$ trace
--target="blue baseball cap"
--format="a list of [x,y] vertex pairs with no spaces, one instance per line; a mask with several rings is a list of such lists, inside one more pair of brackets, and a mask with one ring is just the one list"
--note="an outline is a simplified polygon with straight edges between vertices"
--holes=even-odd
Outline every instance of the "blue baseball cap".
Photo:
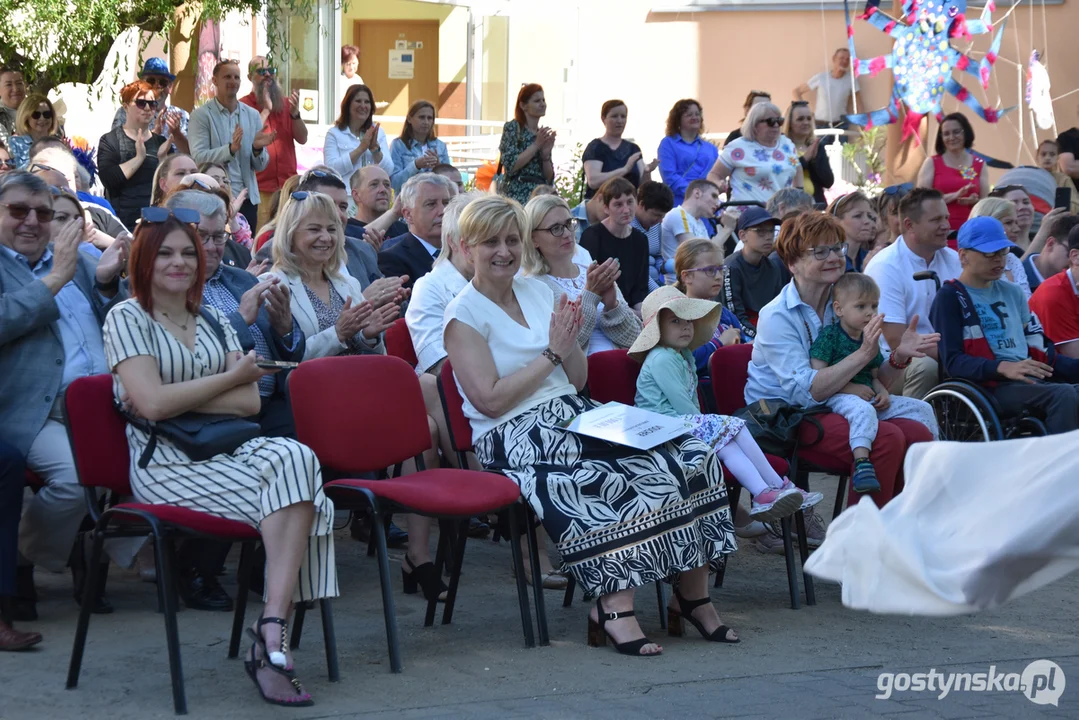
[[779,225],[781,221],[769,213],[766,209],[754,206],[750,206],[742,212],[737,221],[736,226],[736,231],[741,231],[750,228],[759,226],[767,223],[775,226]]
[[146,60],[139,76],[141,78],[147,75],[155,75],[167,77],[170,81],[174,81],[176,76],[170,72],[167,64],[162,58],[152,57]]
[[994,217],[982,216],[970,219],[964,223],[958,231],[957,239],[958,249],[970,249],[985,253],[993,253],[1005,249],[1016,247],[1007,237],[1002,223]]

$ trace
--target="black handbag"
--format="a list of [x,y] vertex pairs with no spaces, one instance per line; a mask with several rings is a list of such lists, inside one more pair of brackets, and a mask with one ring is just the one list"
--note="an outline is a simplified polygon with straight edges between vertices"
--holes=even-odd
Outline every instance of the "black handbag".
[[[137,417],[121,408],[121,412],[133,426],[140,428],[149,435],[149,441],[138,461],[138,467],[143,470],[148,466],[156,447],[158,435],[166,438],[193,461],[205,461],[221,454],[232,454],[239,446],[261,434],[260,424],[230,415],[187,412],[176,417],[154,423]],[[227,348],[223,329],[214,316],[203,308],[199,314],[213,329],[223,349]]]
[[812,415],[832,412],[826,405],[819,405],[806,408],[792,405],[781,399],[763,399],[735,412],[735,416],[745,421],[747,429],[763,452],[786,458],[799,446],[799,427],[804,421],[815,427],[818,436],[812,442],[800,443],[804,446],[816,445],[823,437],[823,427]]

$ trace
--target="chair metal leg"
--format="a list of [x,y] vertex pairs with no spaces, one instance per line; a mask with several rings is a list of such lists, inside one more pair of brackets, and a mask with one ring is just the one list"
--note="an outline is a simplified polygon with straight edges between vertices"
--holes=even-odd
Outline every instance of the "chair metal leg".
[[840,476],[836,496],[835,503],[833,509],[833,520],[840,515],[845,508],[845,502],[848,496],[848,492],[847,488],[849,476]]
[[795,518],[797,529],[797,537],[799,554],[802,570],[802,576],[806,597],[806,604],[811,606],[816,604],[815,593],[812,576],[805,572],[804,567],[809,555],[808,548],[807,535],[805,523],[804,512],[800,510],[795,514]]
[[330,599],[324,598],[319,600],[328,672],[328,677],[331,682],[338,682],[340,678],[332,606]]
[[574,576],[570,574],[567,586],[563,600],[563,607],[567,608],[572,606],[576,585],[576,581]]
[[240,562],[238,572],[238,588],[232,630],[228,652],[228,658],[237,658],[243,631],[250,580],[255,554],[255,543],[251,541],[242,544]]
[[158,578],[159,584],[163,584],[161,593],[163,598],[167,644],[175,710],[176,714],[187,714],[187,709],[181,658],[180,645],[176,615],[177,611],[177,600],[174,569],[175,552],[173,539],[157,535],[158,542],[155,543]]
[[655,583],[657,598],[657,603],[661,629],[667,630],[666,605],[666,601],[664,587],[663,588],[664,583],[662,580]]
[[290,645],[291,649],[299,649],[306,613],[308,606],[307,602],[301,601],[295,605],[294,616],[292,624],[292,631],[290,635]]
[[792,609],[800,609],[800,601],[797,576],[797,570],[795,565],[791,527],[791,522],[789,517],[781,518],[781,523],[784,547],[784,551]]
[[[399,646],[393,594],[387,545],[387,534],[383,525],[377,527],[373,524],[372,529],[375,534],[381,591],[391,672],[396,673],[402,672],[402,667]],[[368,499],[373,505],[375,501],[373,494],[368,494]]]
[[526,585],[524,575],[524,563],[520,547],[519,539],[520,535],[518,518],[516,512],[511,509],[508,516],[510,535],[508,539],[515,572],[520,612],[526,647],[531,648],[535,646],[535,641]]
[[[452,556],[453,548],[452,542],[453,532],[451,526],[452,522],[448,520],[439,519],[439,538],[436,550],[436,557],[434,563],[438,578],[442,579],[448,553]],[[438,595],[427,600],[427,607],[424,620],[424,626],[429,627],[433,625],[438,603]]]
[[[527,524],[527,540],[533,580],[533,595],[537,617],[537,625],[539,645],[546,646],[550,644],[548,627],[545,606],[545,600],[539,558],[538,540],[534,515],[530,507],[525,502],[523,515]],[[516,505],[511,511],[516,513]]]
[[450,582],[444,609],[442,624],[448,624],[452,621],[452,617],[459,585],[461,570],[463,566],[463,560],[468,533],[467,532],[470,520],[466,519],[458,523],[456,530],[456,540],[449,555],[449,560],[451,568]]
[[96,585],[100,567],[98,560],[101,556],[103,546],[104,534],[96,529],[93,533],[93,543],[88,574],[84,588],[66,684],[66,689],[74,689],[78,684],[92,606],[93,590]]

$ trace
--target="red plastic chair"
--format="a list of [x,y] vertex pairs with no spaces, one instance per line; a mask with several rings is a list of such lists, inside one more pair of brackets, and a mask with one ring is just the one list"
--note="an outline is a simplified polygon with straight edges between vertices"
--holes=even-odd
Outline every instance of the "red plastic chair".
[[[376,543],[391,671],[402,671],[383,518],[394,512],[412,513],[440,519],[442,526],[436,565],[440,575],[447,551],[450,555],[451,577],[442,623],[452,622],[469,519],[476,515],[501,511],[515,504],[520,495],[518,486],[506,477],[467,470],[425,469],[422,454],[432,446],[421,387],[413,369],[398,357],[368,356],[323,358],[303,363],[290,374],[290,393],[298,439],[316,452],[325,473],[341,478],[324,483],[324,492],[338,507],[352,511],[371,510],[377,520],[371,524]],[[418,471],[413,474],[378,480],[355,479],[348,476],[382,472],[391,467],[398,476],[403,462],[414,458]],[[432,626],[438,598],[429,599],[424,626]],[[522,606],[527,604],[527,594],[518,593]],[[450,548],[450,535],[455,536],[455,547]],[[364,410],[377,407],[377,413]]]
[[588,388],[591,399],[600,403],[617,402],[631,406],[635,404],[636,384],[642,365],[629,357],[626,349],[613,349],[588,355]]
[[[441,401],[447,420],[451,443],[457,454],[460,467],[468,467],[468,456],[473,450],[471,425],[463,410],[464,400],[458,389],[448,357],[443,363],[438,379],[438,387]],[[531,569],[533,580],[533,597],[536,608],[539,643],[542,647],[550,644],[542,584],[537,579],[542,577],[538,556],[534,516],[529,505],[521,497],[520,504],[524,511],[526,540],[528,544]],[[518,541],[518,514],[515,509],[507,513],[510,524],[509,544],[515,567],[523,568],[523,560]],[[525,628],[526,646],[533,647],[535,643],[532,633],[531,617],[527,602],[522,602],[520,607],[522,623]],[[527,593],[523,572],[515,573],[519,597],[526,597]]]
[[[243,523],[176,506],[133,502],[116,504],[115,499],[132,494],[129,482],[130,452],[125,432],[126,420],[114,409],[112,376],[101,375],[77,379],[68,388],[65,399],[69,436],[79,481],[86,491],[90,514],[95,524],[88,579],[78,621],[66,685],[69,690],[77,686],[84,652],[93,594],[99,582],[99,571],[104,539],[153,535],[156,558],[159,602],[164,614],[174,706],[176,714],[186,714],[187,710],[176,615],[177,607],[174,562],[174,542],[176,538],[198,537],[243,544],[239,576],[239,585],[228,654],[231,659],[237,656],[244,620],[255,543],[260,537],[258,530]],[[338,679],[336,650],[332,642],[327,642],[327,660],[331,682]],[[97,499],[99,489],[107,491],[113,501],[102,508]],[[325,614],[327,637],[332,640],[332,620]]]
[[404,317],[397,319],[385,332],[384,338],[387,354],[402,359],[414,368],[418,365],[418,360],[411,337]]
[[[733,415],[739,410],[745,407],[744,394],[753,347],[747,343],[719,347],[712,355],[709,361],[709,371],[716,408],[720,414]],[[783,518],[781,522],[788,581],[792,609],[798,609],[800,605],[796,564],[794,560],[793,541],[789,518]],[[807,605],[815,605],[815,592],[812,578],[803,571],[808,555],[804,515],[801,510],[793,514],[798,529],[797,538]],[[776,473],[782,477],[790,472],[790,463],[785,459],[766,453],[766,457]],[[728,486],[731,490],[731,507],[736,506],[741,490],[737,482],[725,469],[725,475],[728,479]],[[717,575],[717,587],[722,583],[722,577]]]

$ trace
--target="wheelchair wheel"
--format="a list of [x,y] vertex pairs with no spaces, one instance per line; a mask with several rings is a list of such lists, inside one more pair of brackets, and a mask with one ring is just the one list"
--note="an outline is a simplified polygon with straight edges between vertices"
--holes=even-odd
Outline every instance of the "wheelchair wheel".
[[962,442],[985,442],[1002,439],[1004,436],[999,419],[984,395],[979,391],[965,384],[946,382],[930,391],[923,399],[932,406],[938,421],[941,439]]

